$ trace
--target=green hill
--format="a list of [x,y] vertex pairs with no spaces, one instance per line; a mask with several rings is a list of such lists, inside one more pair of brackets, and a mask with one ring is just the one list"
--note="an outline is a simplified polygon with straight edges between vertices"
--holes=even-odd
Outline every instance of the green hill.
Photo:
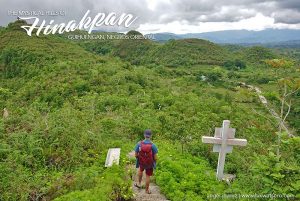
[[223,63],[227,59],[231,56],[225,49],[220,46],[205,40],[197,39],[183,39],[181,40],[173,40],[169,41],[153,50],[150,54],[150,61],[153,61],[158,64],[161,64],[172,67],[181,66],[185,66],[197,64],[219,65]]
[[[247,48],[234,46],[221,46],[205,40],[199,39],[188,39],[170,40],[163,44],[146,39],[133,39],[129,36],[142,36],[141,32],[131,31],[126,34],[127,35],[119,34],[124,38],[122,39],[93,41],[86,40],[77,42],[87,50],[101,55],[108,54],[119,57],[135,65],[161,65],[171,67],[187,66],[199,64],[202,65],[222,65],[227,61],[231,61],[237,59],[255,64],[258,63],[262,64],[267,59],[277,58],[277,56],[272,50],[264,47],[251,47]],[[115,33],[102,33],[108,35],[112,34],[115,35]]]
[[242,54],[244,59],[250,62],[255,63],[263,63],[264,60],[269,59],[273,59],[277,57],[277,55],[271,50],[267,48],[258,46],[253,47],[247,48],[240,54]]
[[142,36],[142,34],[136,31],[130,31],[125,35],[129,37],[128,39],[124,39],[117,42],[115,47],[113,51],[113,55],[121,58],[131,62],[133,64],[138,65],[144,63],[148,60],[148,55],[150,51],[158,45],[152,41],[146,39],[140,38],[142,39],[131,39],[137,37]]
[[[242,81],[257,85],[266,91],[266,97],[274,99],[274,108],[278,104],[276,83],[272,82],[258,85],[257,79],[264,77],[276,79],[285,74],[285,71],[273,71],[262,64],[250,65],[243,69],[230,71],[220,65],[226,60],[235,58],[232,52],[210,42],[196,39],[186,39],[159,44],[148,40],[129,40],[97,41],[89,40],[73,41],[57,35],[29,37],[15,22],[0,32],[0,108],[8,113],[0,119],[0,200],[132,200],[131,178],[133,173],[127,168],[135,162],[128,159],[127,154],[142,137],[144,129],[151,128],[154,133],[153,139],[159,149],[159,159],[155,177],[163,193],[171,200],[207,200],[209,196],[219,194],[287,194],[296,196],[299,191],[299,137],[289,138],[285,133],[281,134],[280,157],[276,156],[277,136],[276,121],[259,101],[255,93],[240,87],[238,83]],[[237,129],[236,137],[247,139],[249,144],[243,148],[235,148],[226,158],[225,172],[237,175],[235,179],[230,185],[215,180],[215,169],[217,162],[217,154],[212,152],[212,146],[201,143],[201,137],[205,135],[214,136],[214,127],[219,127],[224,119],[230,119],[233,127]],[[122,151],[120,165],[104,169],[107,148],[120,147]],[[298,113],[294,112],[291,121],[296,122]],[[297,77],[300,72],[288,74]]]
[[[163,44],[158,43],[147,39],[124,39],[112,41],[103,41],[95,43],[89,42],[79,42],[85,45],[87,47],[92,45],[95,49],[109,46],[110,51],[108,52],[115,56],[117,56],[132,63],[137,65],[142,64],[162,65],[171,67],[186,66],[197,64],[220,65],[225,61],[234,57],[226,49],[220,46],[205,40],[195,39],[171,40]],[[127,36],[142,36],[140,33],[131,31]],[[90,50],[94,48],[86,48]]]

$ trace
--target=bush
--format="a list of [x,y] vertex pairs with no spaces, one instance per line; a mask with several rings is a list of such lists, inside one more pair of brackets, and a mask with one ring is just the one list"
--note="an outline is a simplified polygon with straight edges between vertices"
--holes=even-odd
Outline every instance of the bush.
[[[210,167],[207,161],[202,159],[198,157],[194,157],[188,154],[183,154],[175,153],[179,150],[172,150],[171,148],[172,152],[168,153],[161,154],[160,164],[158,162],[158,169],[156,175],[156,182],[160,185],[161,189],[166,195],[170,200],[179,201],[183,200],[190,201],[198,201],[207,200],[208,195],[221,193],[224,189],[224,184],[220,182],[215,179],[215,170]],[[174,153],[174,155],[170,155],[170,153]]]
[[273,80],[273,79],[265,77],[260,77],[262,78],[259,78],[255,81],[259,84],[267,84],[271,81]]
[[246,63],[244,61],[237,59],[235,60],[229,60],[225,61],[223,65],[226,69],[231,70],[236,70],[245,69],[246,67]]
[[23,60],[19,57],[21,56],[16,49],[6,49],[2,51],[1,56],[1,60],[4,66],[4,76],[7,78],[12,78],[16,76],[21,72],[20,67],[21,61]]
[[280,100],[277,93],[273,92],[268,92],[264,93],[265,97],[270,101],[279,101]]
[[222,71],[219,69],[218,68],[214,68],[213,70],[207,73],[206,74],[207,80],[211,82],[215,82],[221,80],[222,76]]

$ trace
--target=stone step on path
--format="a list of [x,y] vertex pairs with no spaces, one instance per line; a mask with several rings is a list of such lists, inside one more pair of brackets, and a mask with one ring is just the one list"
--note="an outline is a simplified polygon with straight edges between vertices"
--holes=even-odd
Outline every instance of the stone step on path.
[[[159,186],[158,186],[153,182],[152,182],[154,178],[152,175],[151,179],[150,188],[151,194],[147,194],[145,191],[145,188],[141,188],[141,189],[134,186],[134,185],[138,179],[137,177],[138,169],[135,168],[135,164],[130,167],[134,170],[135,173],[133,177],[133,181],[132,188],[135,195],[134,201],[168,201],[164,195],[162,194],[161,194]],[[142,182],[142,186],[145,186],[145,180],[146,176],[144,171]],[[134,157],[134,152],[130,152],[127,156],[131,158]]]

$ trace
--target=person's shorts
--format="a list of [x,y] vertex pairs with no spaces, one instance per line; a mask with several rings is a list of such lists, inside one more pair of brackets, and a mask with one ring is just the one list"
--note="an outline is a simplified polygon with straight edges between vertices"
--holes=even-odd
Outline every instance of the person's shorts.
[[147,169],[143,169],[145,168],[140,167],[140,171],[143,172],[145,170],[147,176],[152,176],[153,174],[153,168]]

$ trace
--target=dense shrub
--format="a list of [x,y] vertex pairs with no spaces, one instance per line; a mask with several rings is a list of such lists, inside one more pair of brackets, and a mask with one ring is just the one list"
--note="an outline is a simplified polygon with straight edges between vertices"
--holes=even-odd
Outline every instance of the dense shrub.
[[6,49],[2,51],[1,56],[1,60],[3,64],[4,68],[3,70],[4,72],[4,76],[7,78],[11,78],[17,76],[21,71],[21,65],[22,59],[20,53],[15,49]]
[[236,70],[245,69],[246,67],[246,63],[244,61],[237,59],[233,60],[229,60],[225,61],[223,65],[226,69],[231,70]]

